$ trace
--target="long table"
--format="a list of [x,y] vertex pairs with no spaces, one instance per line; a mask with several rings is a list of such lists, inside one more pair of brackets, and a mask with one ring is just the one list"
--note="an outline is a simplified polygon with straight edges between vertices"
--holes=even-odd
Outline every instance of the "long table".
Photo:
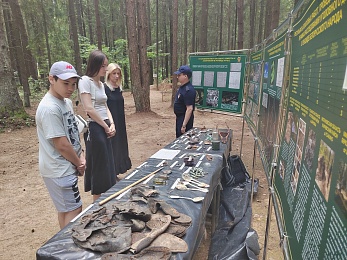
[[[221,142],[219,150],[212,150],[212,145],[205,145],[205,141],[211,138],[212,130],[202,130],[194,128],[164,147],[127,175],[128,176],[116,184],[105,193],[93,204],[88,207],[76,218],[69,224],[50,239],[41,247],[37,251],[36,255],[37,259],[100,259],[102,254],[98,252],[84,249],[77,246],[73,241],[71,236],[74,223],[81,217],[92,212],[101,207],[98,203],[116,192],[132,184],[161,167],[172,171],[166,185],[155,185],[152,178],[147,179],[143,181],[149,185],[154,185],[159,194],[159,199],[164,200],[180,212],[190,216],[192,219],[192,224],[183,238],[188,245],[188,251],[185,253],[175,253],[175,259],[191,259],[196,251],[203,237],[205,229],[205,219],[210,205],[212,210],[212,226],[215,227],[218,214],[220,178],[221,178],[221,171],[225,164],[231,150],[232,131],[230,130],[226,143]],[[187,172],[191,169],[184,164],[184,157],[191,155],[194,159],[194,167],[202,168],[206,175],[198,180],[204,182],[210,185],[209,192],[207,193],[178,190],[174,188],[175,183],[182,178],[182,173]],[[183,199],[172,199],[168,195],[176,195],[189,197],[200,196],[204,196],[204,201],[197,203]],[[130,198],[129,190],[107,202],[110,203],[115,200],[126,201]],[[200,141],[193,146],[189,144],[190,136],[198,137]],[[207,157],[212,158],[212,160],[207,160]]]

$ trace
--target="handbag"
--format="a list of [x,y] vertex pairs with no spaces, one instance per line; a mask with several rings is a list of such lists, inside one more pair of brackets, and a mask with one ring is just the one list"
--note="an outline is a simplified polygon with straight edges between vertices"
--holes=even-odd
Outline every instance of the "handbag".
[[79,133],[82,134],[86,133],[88,130],[88,123],[81,115],[75,114],[75,118],[77,125]]

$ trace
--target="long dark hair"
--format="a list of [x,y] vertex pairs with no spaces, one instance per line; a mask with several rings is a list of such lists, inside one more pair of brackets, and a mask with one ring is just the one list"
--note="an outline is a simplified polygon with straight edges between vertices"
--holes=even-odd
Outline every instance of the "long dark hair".
[[98,50],[95,50],[90,53],[87,64],[86,72],[85,74],[90,77],[93,77],[97,75],[104,62],[104,61],[107,57],[106,56],[102,51]]

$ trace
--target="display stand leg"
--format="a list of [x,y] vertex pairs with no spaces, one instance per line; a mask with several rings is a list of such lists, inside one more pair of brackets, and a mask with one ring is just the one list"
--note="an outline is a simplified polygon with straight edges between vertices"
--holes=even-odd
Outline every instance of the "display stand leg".
[[252,206],[253,200],[253,195],[254,185],[254,181],[256,161],[256,156],[257,142],[258,138],[256,137],[254,138],[255,142],[254,140],[253,156],[252,168],[251,185],[251,198],[250,202]]
[[269,189],[268,210],[267,215],[266,229],[265,232],[265,237],[263,251],[263,260],[266,260],[267,248],[268,242],[268,238],[270,231],[270,227],[272,212],[272,197],[273,189],[271,186]]

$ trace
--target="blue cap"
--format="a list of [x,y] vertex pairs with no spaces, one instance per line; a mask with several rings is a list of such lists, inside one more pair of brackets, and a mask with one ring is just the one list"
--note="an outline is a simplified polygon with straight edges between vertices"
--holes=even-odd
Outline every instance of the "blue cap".
[[180,66],[180,68],[175,72],[173,73],[177,75],[182,73],[183,74],[187,75],[190,78],[192,75],[192,71],[188,65],[184,65]]

